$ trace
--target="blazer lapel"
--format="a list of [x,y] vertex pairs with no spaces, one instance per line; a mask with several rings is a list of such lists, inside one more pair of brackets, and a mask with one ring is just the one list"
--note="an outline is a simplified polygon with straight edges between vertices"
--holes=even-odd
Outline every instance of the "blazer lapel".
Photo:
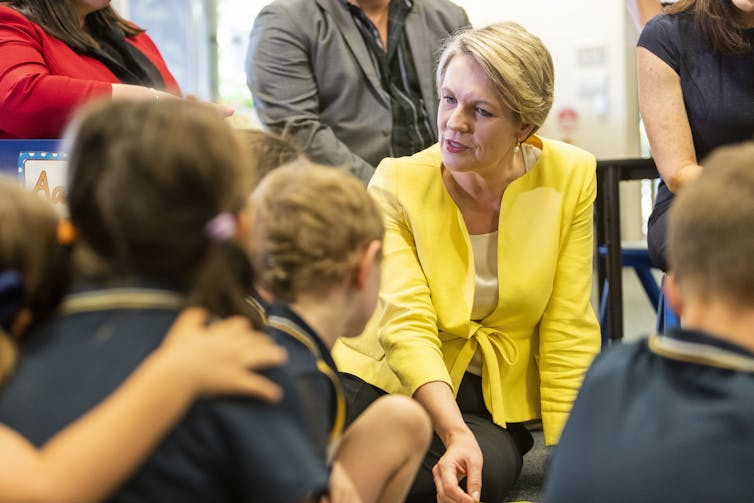
[[[439,293],[433,300],[441,320],[441,325],[456,333],[462,333],[461,327],[467,326],[473,304],[475,287],[475,272],[469,237],[461,214],[445,187],[438,169],[437,177],[425,193],[417,197],[417,215],[421,215],[420,208],[433,212],[433,217],[416,221],[414,230],[417,249],[428,281],[440,285],[453,285],[450,289]],[[438,245],[438,239],[442,240],[442,245]],[[458,301],[461,296],[464,302]]]
[[[385,105],[389,107],[390,103],[382,88],[380,80],[361,34],[347,9],[341,4],[340,0],[317,0],[318,5],[329,14],[346,43],[353,54],[355,59],[361,68],[369,82]],[[333,62],[333,64],[338,64],[338,62]]]
[[437,45],[429,42],[434,35],[429,32],[423,15],[421,2],[414,2],[413,7],[407,17],[404,28],[411,51],[420,86],[421,93],[433,132],[437,136],[437,110],[438,100],[435,87],[435,76],[434,72],[436,55],[431,50]]

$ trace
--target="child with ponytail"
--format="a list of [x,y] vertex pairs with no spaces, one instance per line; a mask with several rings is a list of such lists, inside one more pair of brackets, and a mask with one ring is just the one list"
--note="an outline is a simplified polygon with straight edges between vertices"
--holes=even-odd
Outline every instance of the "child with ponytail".
[[[240,238],[249,232],[244,210],[249,189],[247,160],[237,138],[215,111],[202,104],[175,100],[139,103],[115,101],[88,106],[70,128],[68,208],[76,235],[72,248],[73,279],[54,314],[34,324],[22,343],[22,359],[0,398],[0,420],[39,446],[115,390],[137,368],[148,364],[155,349],[182,345],[181,341],[164,337],[180,311],[191,306],[203,309],[213,319],[231,316],[254,316],[244,299],[252,282],[251,268]],[[269,370],[263,374],[281,386],[284,400],[272,404],[253,398],[207,398],[195,404],[146,461],[142,468],[111,496],[111,501],[303,501],[324,491],[327,475],[310,450],[294,416],[284,374]],[[224,371],[211,351],[194,348],[188,359],[208,374]],[[248,332],[247,320],[235,329],[246,330],[245,344],[267,351]],[[153,401],[150,406],[153,417],[161,417],[163,404]]]

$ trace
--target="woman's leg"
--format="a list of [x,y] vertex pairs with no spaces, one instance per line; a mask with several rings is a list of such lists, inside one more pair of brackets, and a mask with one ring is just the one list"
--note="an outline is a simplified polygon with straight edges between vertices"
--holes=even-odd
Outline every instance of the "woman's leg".
[[420,404],[408,397],[397,395],[389,395],[379,398],[364,410],[346,430],[343,436],[335,458],[351,478],[364,503],[380,502],[391,503],[403,501],[410,488],[430,441],[432,429],[429,417]]
[[346,427],[350,426],[375,400],[388,394],[386,392],[366,382],[360,378],[352,374],[340,372],[339,377],[344,390],[346,401]]
[[[532,437],[523,425],[511,424],[508,429],[504,429],[493,423],[491,416],[484,405],[481,388],[481,378],[467,373],[461,384],[457,396],[457,400],[465,421],[475,435],[482,451],[484,461],[482,477],[482,490],[481,501],[488,503],[499,503],[510,490],[520,473],[523,462],[523,456],[532,446]],[[406,500],[407,503],[435,503],[437,498],[432,469],[445,451],[445,446],[437,435],[433,435],[430,445],[418,471],[414,483]],[[352,375],[341,373],[340,377],[344,387],[347,403],[347,424],[351,424],[371,403],[387,393]]]
[[[498,426],[489,418],[473,414],[463,414],[464,420],[476,437],[483,454],[482,486],[481,501],[488,503],[500,503],[510,490],[520,474],[523,461],[523,455],[515,436],[509,431]],[[431,444],[418,472],[416,479],[406,500],[407,503],[435,503],[437,496],[433,477],[432,469],[439,459],[445,452],[445,448],[438,435],[433,435]],[[465,487],[465,480],[460,484]]]
[[[466,373],[457,393],[457,401],[465,422],[474,434],[482,450],[483,458],[481,502],[490,503],[499,503],[508,493],[519,476],[523,462],[523,454],[531,448],[533,441],[530,434],[522,424],[511,424],[508,429],[504,429],[494,423],[484,404],[481,387],[481,377]],[[438,436],[434,435],[426,456],[423,461],[415,482],[407,499],[407,503],[428,503],[437,501],[432,469],[446,449]],[[465,486],[465,481],[461,481],[461,486]]]

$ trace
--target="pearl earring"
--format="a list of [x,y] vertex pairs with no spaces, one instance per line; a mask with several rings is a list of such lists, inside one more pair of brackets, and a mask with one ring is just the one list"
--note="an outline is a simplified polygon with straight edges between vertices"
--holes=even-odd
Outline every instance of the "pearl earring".
[[517,154],[519,152],[520,148],[520,142],[518,142],[514,148],[514,154]]

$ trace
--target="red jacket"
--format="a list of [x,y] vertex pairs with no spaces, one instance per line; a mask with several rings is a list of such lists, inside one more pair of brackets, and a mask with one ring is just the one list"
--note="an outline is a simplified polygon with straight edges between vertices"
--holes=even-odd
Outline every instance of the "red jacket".
[[[111,84],[121,82],[105,65],[95,58],[78,54],[62,41],[46,34],[42,28],[8,6],[0,5],[0,139],[59,138],[69,118],[81,104],[94,97],[111,94]],[[142,33],[127,39],[153,63],[164,79],[167,91],[180,95],[180,88],[150,37]]]

